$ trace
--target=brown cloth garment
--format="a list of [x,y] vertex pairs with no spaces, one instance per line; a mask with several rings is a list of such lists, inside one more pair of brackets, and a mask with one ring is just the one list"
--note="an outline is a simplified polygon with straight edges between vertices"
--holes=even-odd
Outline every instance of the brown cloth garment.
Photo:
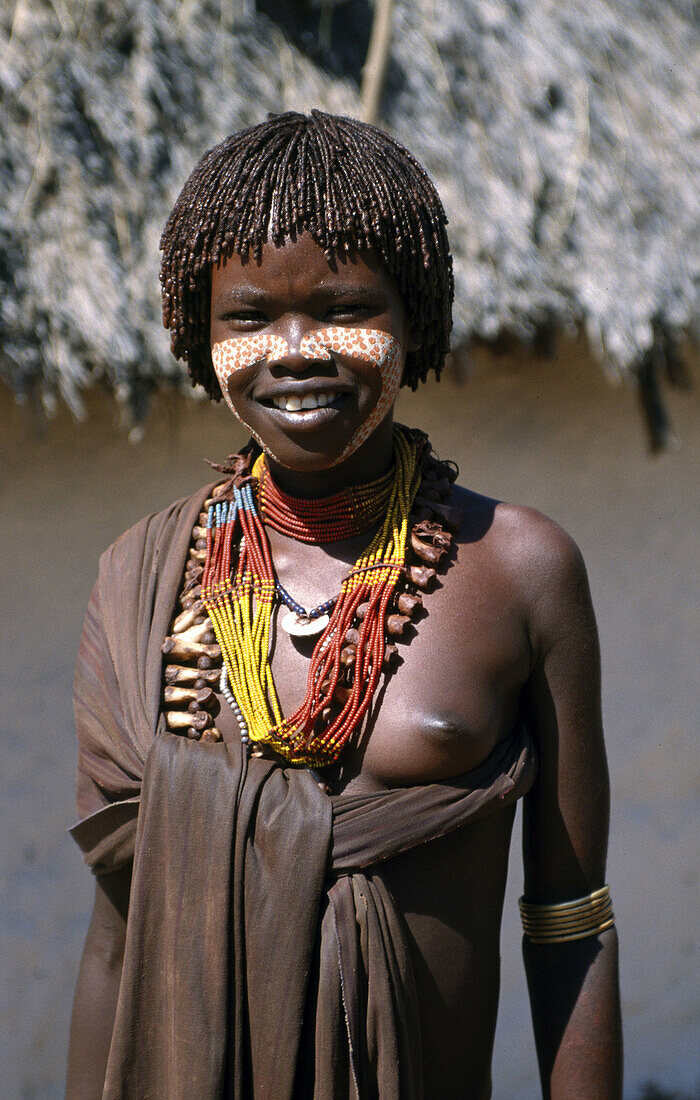
[[161,644],[169,628],[192,528],[208,488],[137,524],[103,555],[85,622],[75,682],[75,705],[79,739],[78,811],[82,819],[71,831],[96,874],[114,870],[135,858],[123,971],[103,1097],[287,1100],[300,1096],[326,1100],[419,1100],[422,1096],[418,1006],[404,923],[381,876],[381,861],[444,834],[522,796],[533,782],[535,767],[531,743],[522,727],[468,775],[441,782],[362,795],[326,796],[310,771],[247,757],[239,743],[202,744],[165,732],[160,718]]

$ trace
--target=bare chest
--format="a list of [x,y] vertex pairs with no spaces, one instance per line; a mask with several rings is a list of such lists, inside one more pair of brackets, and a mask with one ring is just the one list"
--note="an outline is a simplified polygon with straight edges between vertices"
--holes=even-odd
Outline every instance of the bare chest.
[[[425,595],[423,608],[396,641],[399,655],[391,671],[383,676],[370,709],[344,753],[342,769],[332,774],[334,788],[347,790],[427,782],[466,772],[483,761],[500,739],[508,734],[516,723],[519,695],[529,669],[529,648],[517,606],[489,561],[479,550],[463,546],[457,549],[450,567],[442,574],[435,590]],[[315,640],[291,637],[281,626],[286,610],[284,606],[275,613],[270,664],[283,715],[293,714],[306,693],[310,662]],[[346,565],[307,550],[301,561],[280,555],[279,572],[283,583],[306,609],[319,605],[340,583]],[[234,720],[224,702],[219,724],[225,734]]]
[[[326,769],[326,778],[334,790],[363,789],[428,782],[463,773],[479,765],[516,724],[521,689],[529,673],[531,658],[525,616],[506,573],[498,567],[499,555],[476,523],[467,521],[439,570],[434,590],[428,590],[399,637],[392,638],[397,650],[390,668],[383,672],[369,706],[343,751],[342,764]],[[222,653],[200,610],[196,626],[173,625],[174,636],[166,640],[164,703],[166,725],[191,736],[214,734],[233,741],[238,735],[238,719],[220,689],[216,667]],[[329,548],[304,545],[271,532],[270,544],[276,578],[299,605],[311,610],[337,593],[366,542],[366,537]],[[318,637],[296,638],[282,628],[287,609],[278,605],[272,619],[268,659],[282,716],[292,716],[307,693],[311,660]],[[191,545],[187,568],[195,581],[205,549],[197,542]],[[182,608],[193,601],[180,598]]]

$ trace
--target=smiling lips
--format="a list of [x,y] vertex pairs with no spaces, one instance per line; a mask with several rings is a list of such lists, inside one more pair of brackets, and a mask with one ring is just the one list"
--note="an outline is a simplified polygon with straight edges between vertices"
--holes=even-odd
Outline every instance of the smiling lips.
[[322,392],[317,394],[308,393],[301,396],[297,395],[282,395],[271,398],[272,402],[276,408],[289,413],[298,413],[334,405],[339,397],[339,393]]

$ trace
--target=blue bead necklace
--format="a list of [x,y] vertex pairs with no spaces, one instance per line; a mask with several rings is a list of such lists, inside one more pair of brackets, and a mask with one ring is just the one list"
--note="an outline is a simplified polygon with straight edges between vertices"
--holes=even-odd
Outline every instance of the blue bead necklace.
[[314,608],[308,611],[297,602],[293,598],[278,580],[276,583],[276,591],[281,600],[288,608],[299,616],[309,620],[313,620],[330,611],[331,611],[338,599],[338,595],[335,596]]

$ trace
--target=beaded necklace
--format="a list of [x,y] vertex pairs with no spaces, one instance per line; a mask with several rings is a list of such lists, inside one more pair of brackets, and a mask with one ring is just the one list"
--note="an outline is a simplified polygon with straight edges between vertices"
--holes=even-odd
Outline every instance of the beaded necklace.
[[272,480],[264,455],[260,455],[253,468],[253,476],[259,480],[258,497],[260,509],[268,526],[299,541],[318,544],[346,539],[373,528],[386,513],[394,481],[394,469],[390,470],[380,478],[367,484],[345,488],[336,494],[317,500],[306,500],[292,497],[284,493]]
[[[214,487],[193,529],[181,590],[162,650],[166,661],[163,672],[162,713],[167,730],[200,741],[220,741],[223,737],[215,722],[221,706],[215,688],[232,708],[243,744],[250,743],[247,721],[229,685],[228,673],[213,622],[203,602],[204,573],[208,558],[207,539],[216,537],[207,526],[213,507],[215,524],[216,505],[226,505],[226,519],[235,501],[235,489],[250,485],[255,499],[255,481],[251,481],[253,458],[247,452],[230,456],[225,465],[210,464],[228,475],[228,480]],[[376,619],[386,638],[381,669],[388,674],[399,654],[395,641],[401,641],[411,621],[423,613],[423,594],[432,590],[437,572],[448,565],[453,533],[459,529],[461,511],[449,503],[457,471],[456,465],[435,458],[426,437],[415,429],[400,429],[416,452],[416,471],[421,481],[411,506],[403,567],[386,609],[383,623]],[[329,727],[351,695],[356,677],[357,652],[361,626],[369,608],[368,600],[356,606],[355,616],[340,651],[340,667],[332,703],[322,709],[320,722]],[[307,612],[277,583],[274,597],[308,620],[318,621],[340,601],[343,593]],[[246,544],[238,520],[229,560],[236,563]],[[266,744],[250,744],[253,757],[267,752]],[[315,534],[323,541],[323,524],[320,520]],[[366,575],[360,566],[354,573],[356,580]],[[317,506],[326,514],[326,499]],[[293,512],[297,501],[287,498]],[[267,484],[274,494],[275,486],[270,478]],[[393,486],[396,470],[388,478]],[[228,574],[229,584],[235,583],[235,578]],[[380,489],[383,478],[373,484]],[[390,506],[387,495],[385,517]]]
[[[354,534],[378,512],[373,496],[382,500],[383,523],[340,587],[341,591],[311,657],[305,698],[291,718],[282,717],[269,660],[271,618],[277,587],[268,539],[257,507],[251,478],[232,488],[232,498],[209,507],[202,598],[222,652],[229,689],[251,740],[269,746],[292,763],[322,766],[334,762],[365,715],[377,687],[385,655],[385,621],[390,600],[405,563],[409,513],[421,479],[419,459],[422,446],[401,429],[394,430],[394,467],[392,473],[378,482],[317,501],[304,502],[304,514],[287,520],[279,501],[289,510],[292,501],[273,486],[263,459],[253,468],[263,489],[258,498],[265,520],[278,530],[307,541],[329,541]],[[348,684],[344,672],[353,665],[352,684]],[[351,652],[346,639],[352,629],[354,642]]]

